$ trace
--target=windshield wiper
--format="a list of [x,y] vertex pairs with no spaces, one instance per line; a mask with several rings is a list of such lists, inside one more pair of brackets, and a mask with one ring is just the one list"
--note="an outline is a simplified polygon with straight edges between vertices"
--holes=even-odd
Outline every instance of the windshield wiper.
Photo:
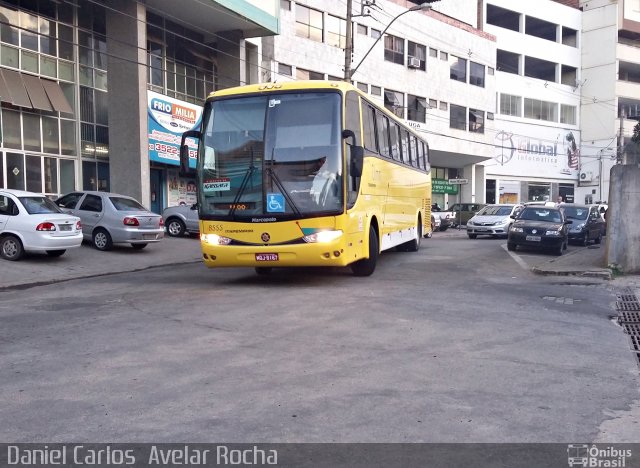
[[265,169],[269,175],[279,189],[282,194],[288,202],[297,216],[301,216],[301,212],[289,194],[284,187],[281,181],[272,167],[274,163],[274,152],[275,148],[272,148],[272,153],[270,161],[270,165]]
[[254,159],[254,151],[252,146],[251,149],[251,162],[249,167],[245,174],[240,187],[233,201],[228,214],[229,217],[233,218],[241,197],[252,175],[255,170]]

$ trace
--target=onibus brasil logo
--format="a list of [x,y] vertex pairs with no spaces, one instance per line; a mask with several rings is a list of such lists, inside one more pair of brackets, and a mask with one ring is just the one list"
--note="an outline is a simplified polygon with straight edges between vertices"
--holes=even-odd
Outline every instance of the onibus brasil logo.
[[594,444],[569,444],[567,449],[568,463],[570,467],[576,466],[587,467],[610,468],[623,468],[627,466],[626,461],[632,456],[631,449],[618,449],[612,446],[600,447]]

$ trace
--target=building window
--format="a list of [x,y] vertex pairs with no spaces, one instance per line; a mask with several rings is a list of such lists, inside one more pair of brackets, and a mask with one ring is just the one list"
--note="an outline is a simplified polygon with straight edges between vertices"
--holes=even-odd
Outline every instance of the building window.
[[500,94],[500,114],[513,116],[522,117],[522,98],[518,96],[506,94]]
[[448,103],[443,101],[440,101],[440,104],[439,109],[443,111],[447,111],[448,109]]
[[364,35],[368,35],[368,27],[364,25],[360,24],[357,24],[357,33],[360,34]]
[[296,35],[300,37],[307,38],[319,42],[323,42],[323,12],[309,8],[298,3],[296,3]]
[[487,112],[486,115],[486,119],[489,120],[494,120],[494,113],[490,112]]
[[508,73],[516,74],[520,74],[519,66],[520,60],[520,56],[514,53],[498,49],[497,51],[496,66],[497,70]]
[[291,11],[291,1],[289,0],[280,0],[280,4],[281,10],[287,11]]
[[573,29],[563,26],[562,29],[562,44],[573,47],[577,47],[578,45],[577,35],[577,31]]
[[358,89],[366,93],[368,93],[368,86],[366,83],[358,82],[357,85]]
[[469,131],[476,133],[484,133],[484,111],[473,109],[469,109]]
[[450,63],[450,79],[466,83],[467,79],[467,60],[455,56],[451,56]]
[[438,54],[438,50],[433,48],[429,48],[429,56],[432,57],[437,58]]
[[292,76],[292,66],[280,63],[278,65],[278,74],[288,76]]
[[448,53],[443,51],[440,51],[440,59],[444,61],[448,61]]
[[407,113],[408,111],[407,119],[413,121],[425,123],[426,121],[426,98],[416,96],[409,94],[407,96]]
[[371,38],[376,39],[380,37],[381,35],[381,31],[373,28],[370,28],[370,34]]
[[452,104],[449,106],[450,110],[450,128],[465,130],[466,128],[466,119],[467,111],[466,107],[465,107]]
[[412,68],[420,69],[421,70],[426,71],[426,46],[409,41],[408,44],[408,61],[407,65]]
[[494,75],[494,68],[492,67],[487,67],[487,74],[490,75]]
[[561,65],[561,82],[562,84],[574,87],[577,85],[577,68],[565,65]]
[[556,63],[551,62],[533,57],[525,56],[524,76],[540,79],[551,82],[556,82]]
[[326,40],[328,45],[338,47],[343,49],[346,48],[346,22],[345,20],[332,15],[327,15],[326,26]]
[[487,8],[486,13],[487,17],[486,22],[488,24],[518,32],[520,28],[520,14],[516,12],[490,4],[487,4]]
[[470,72],[469,83],[480,87],[484,87],[485,81],[485,66],[472,61],[470,63]]
[[635,119],[640,119],[640,100],[631,99],[627,98],[619,97],[618,100],[618,117],[623,117]]
[[385,90],[384,95],[384,106],[389,110],[400,118],[404,118],[404,94],[396,91],[390,90]]
[[438,104],[436,99],[429,99],[429,108],[432,109],[438,108],[437,107]]
[[557,109],[557,104],[550,102],[527,98],[524,98],[524,117],[538,120],[558,122]]
[[573,106],[561,104],[560,107],[560,123],[563,123],[572,125],[576,125],[576,106]]
[[525,21],[525,34],[547,40],[557,42],[557,37],[558,25],[541,19],[530,16],[526,16]]
[[299,80],[324,80],[324,74],[307,70],[301,68],[297,68],[296,71],[296,79]]
[[382,95],[382,91],[381,87],[377,86],[371,85],[370,95],[371,94],[375,96],[380,96]]
[[384,59],[397,64],[404,65],[404,40],[405,39],[390,35],[386,35],[384,39]]

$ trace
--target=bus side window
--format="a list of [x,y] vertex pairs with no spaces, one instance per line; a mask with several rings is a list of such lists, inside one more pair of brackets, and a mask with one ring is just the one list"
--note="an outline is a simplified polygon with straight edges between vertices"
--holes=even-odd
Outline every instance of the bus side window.
[[377,120],[378,141],[380,154],[386,157],[390,157],[389,142],[389,119],[381,113],[376,112]]
[[411,162],[411,157],[409,141],[409,134],[406,130],[402,130],[402,142],[401,146],[402,146],[403,161],[408,164],[412,163]]
[[377,153],[376,136],[375,128],[376,126],[375,114],[373,108],[366,104],[364,104],[362,113],[364,136],[364,147],[368,150]]
[[398,124],[394,122],[391,126],[390,132],[391,148],[391,155],[393,159],[397,161],[401,160],[400,153],[400,128]]

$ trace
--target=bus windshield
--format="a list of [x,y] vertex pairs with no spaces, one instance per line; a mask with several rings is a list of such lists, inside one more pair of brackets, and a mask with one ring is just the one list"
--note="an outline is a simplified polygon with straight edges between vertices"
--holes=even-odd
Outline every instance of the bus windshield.
[[341,151],[341,95],[336,92],[297,92],[251,96],[244,96],[215,100],[207,104],[203,120],[203,132],[198,166],[200,184],[199,197],[201,218],[211,218],[245,220],[249,217],[262,216],[276,218],[308,217],[330,212],[341,212],[343,205],[342,160]]

